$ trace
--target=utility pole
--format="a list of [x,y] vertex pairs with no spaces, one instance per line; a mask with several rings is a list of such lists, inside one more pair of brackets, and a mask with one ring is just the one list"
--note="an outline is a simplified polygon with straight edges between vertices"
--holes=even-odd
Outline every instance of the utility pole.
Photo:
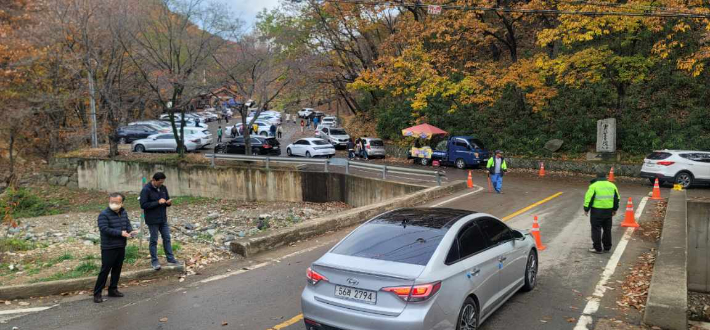
[[98,148],[97,131],[96,106],[94,84],[94,82],[91,67],[87,73],[88,78],[90,98],[91,114],[91,140],[92,148]]

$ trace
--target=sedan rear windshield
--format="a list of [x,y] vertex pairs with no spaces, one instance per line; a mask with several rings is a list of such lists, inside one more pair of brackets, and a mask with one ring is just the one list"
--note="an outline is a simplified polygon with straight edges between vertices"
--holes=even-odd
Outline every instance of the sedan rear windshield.
[[370,143],[371,146],[375,146],[379,147],[384,146],[384,142],[381,140],[371,140]]
[[446,228],[434,228],[386,223],[371,222],[359,228],[333,249],[332,253],[343,255],[419,265],[426,265],[429,261],[447,230]]
[[650,160],[661,160],[669,158],[672,154],[671,153],[663,152],[654,152],[649,155],[646,158]]
[[347,134],[344,130],[336,129],[331,129],[330,132],[331,135],[347,135]]
[[331,144],[327,142],[322,140],[314,140],[312,141],[311,141],[313,145],[329,145]]

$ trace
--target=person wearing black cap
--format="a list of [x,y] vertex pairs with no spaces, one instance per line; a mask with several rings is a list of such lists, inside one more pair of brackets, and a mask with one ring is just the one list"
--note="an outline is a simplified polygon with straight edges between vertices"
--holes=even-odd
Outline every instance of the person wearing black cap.
[[584,206],[585,216],[588,216],[591,210],[590,224],[591,222],[591,233],[593,244],[593,248],[589,249],[589,252],[596,253],[605,253],[610,252],[612,245],[612,239],[611,235],[612,225],[612,219],[619,207],[620,196],[618,189],[614,183],[607,181],[606,172],[598,172],[596,180],[592,180],[588,190],[585,196]]
[[487,166],[486,166],[489,171],[489,175],[493,186],[497,194],[502,194],[502,178],[506,171],[507,173],[507,165],[502,155],[504,153],[500,150],[495,150],[495,156],[488,159]]

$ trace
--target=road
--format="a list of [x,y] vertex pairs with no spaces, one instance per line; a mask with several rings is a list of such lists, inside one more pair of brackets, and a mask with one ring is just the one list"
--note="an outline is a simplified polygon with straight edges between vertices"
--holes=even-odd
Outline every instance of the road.
[[[253,260],[232,260],[181,283],[171,279],[145,286],[131,286],[124,289],[125,298],[111,299],[99,305],[92,303],[89,296],[44,299],[44,305],[57,305],[40,313],[0,315],[0,329],[11,329],[13,325],[23,329],[249,329],[259,330],[272,329],[304,330],[300,314],[300,293],[305,283],[305,268],[351,230],[347,229],[258,256]],[[503,219],[513,228],[529,229],[534,215],[539,216],[543,242],[548,248],[540,254],[539,285],[533,292],[517,294],[483,324],[482,329],[573,329],[612,254],[594,255],[586,251],[590,246],[588,221],[583,215],[581,204],[588,180],[578,177],[541,179],[527,175],[506,175],[503,195],[488,193],[484,187],[465,191],[422,205],[459,208],[492,214]],[[618,184],[624,198],[632,197],[636,205],[649,193],[650,186],[636,182]],[[606,301],[598,311],[599,317],[618,318],[616,310],[604,306],[615,306],[614,301]],[[615,218],[614,241],[615,247],[624,233],[618,225],[623,218],[623,211]],[[629,248],[632,254],[622,256],[621,261],[624,266],[635,259],[635,249]],[[453,170],[451,176],[464,177],[466,172]],[[475,183],[486,183],[478,172],[474,178]],[[619,280],[623,274],[620,270],[611,280]]]

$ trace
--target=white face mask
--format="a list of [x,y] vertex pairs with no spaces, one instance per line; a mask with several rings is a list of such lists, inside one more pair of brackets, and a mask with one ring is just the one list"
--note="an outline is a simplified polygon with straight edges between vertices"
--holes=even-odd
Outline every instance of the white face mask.
[[122,205],[117,203],[109,203],[109,208],[115,212],[119,211],[122,207]]

